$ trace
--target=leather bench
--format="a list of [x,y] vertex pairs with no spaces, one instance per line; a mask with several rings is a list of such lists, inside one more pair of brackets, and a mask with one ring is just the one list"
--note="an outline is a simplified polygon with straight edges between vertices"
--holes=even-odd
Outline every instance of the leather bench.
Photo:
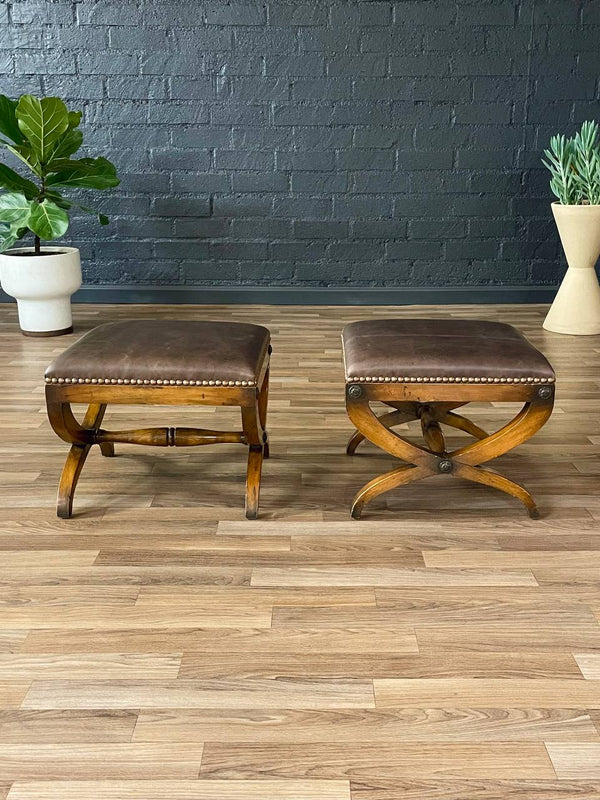
[[[54,431],[71,446],[59,484],[57,514],[64,518],[70,517],[76,485],[90,448],[97,444],[105,456],[114,456],[114,443],[124,443],[163,446],[191,446],[221,443],[241,443],[248,447],[246,494],[246,517],[257,518],[263,456],[268,458],[268,439],[266,429],[269,372],[270,334],[266,328],[254,324],[210,321],[138,320],[104,324],[92,330],[53,361],[45,372],[47,412]],[[232,432],[170,427],[111,432],[100,428],[108,403],[136,404],[240,406],[242,430]],[[81,425],[74,417],[70,403],[89,404]]]
[[[406,463],[370,481],[357,493],[352,506],[352,517],[359,519],[366,503],[390,489],[440,473],[449,474],[497,488],[523,501],[532,519],[539,516],[534,500],[524,488],[482,464],[507,452],[535,434],[550,417],[554,403],[555,373],[546,358],[513,327],[499,322],[431,319],[382,319],[350,323],[342,334],[345,368],[347,413],[357,429],[348,444],[347,451],[352,456],[364,438]],[[523,402],[523,407],[512,421],[491,435],[465,417],[456,413],[456,408],[475,402]],[[395,425],[419,419],[425,445],[409,442],[392,430]],[[447,449],[442,425],[461,430],[472,436],[475,440],[453,451]],[[369,404],[376,400],[394,409],[377,417]]]

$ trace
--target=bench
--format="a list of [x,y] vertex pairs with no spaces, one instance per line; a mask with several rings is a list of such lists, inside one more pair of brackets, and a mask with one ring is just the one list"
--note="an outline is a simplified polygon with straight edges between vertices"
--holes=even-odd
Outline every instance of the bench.
[[[262,464],[269,451],[266,424],[269,374],[270,334],[266,328],[254,324],[210,321],[136,320],[104,324],[92,330],[53,361],[45,372],[47,413],[54,431],[71,446],[59,483],[57,513],[62,518],[71,518],[74,492],[90,448],[98,444],[104,457],[114,455],[114,443],[180,447],[225,443],[239,443],[248,446],[246,493],[246,517],[257,518]],[[107,404],[131,404],[240,406],[242,430],[230,432],[190,428],[163,427],[124,431],[108,431],[101,428]],[[71,409],[71,403],[86,403],[88,408],[82,423],[77,421]]]

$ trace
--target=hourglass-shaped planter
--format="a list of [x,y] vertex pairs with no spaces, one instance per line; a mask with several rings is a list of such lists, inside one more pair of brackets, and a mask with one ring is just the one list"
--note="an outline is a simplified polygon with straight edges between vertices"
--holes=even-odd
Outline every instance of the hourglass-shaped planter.
[[584,335],[600,334],[600,287],[595,267],[600,254],[600,205],[563,205],[559,203],[552,203],[552,209],[568,264],[568,269],[543,325],[546,330],[563,334]]

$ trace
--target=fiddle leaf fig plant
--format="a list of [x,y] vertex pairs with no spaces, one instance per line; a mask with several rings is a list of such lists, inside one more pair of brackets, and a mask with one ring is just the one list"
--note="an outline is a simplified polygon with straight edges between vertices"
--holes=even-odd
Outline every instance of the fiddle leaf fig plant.
[[104,157],[72,159],[83,143],[83,135],[79,127],[82,112],[69,111],[63,101],[56,97],[37,98],[31,95],[22,95],[18,102],[0,94],[0,144],[24,164],[33,179],[26,178],[6,164],[0,163],[0,189],[5,190],[0,195],[0,253],[8,249],[30,232],[34,235],[34,254],[41,254],[41,240],[53,240],[63,236],[69,227],[69,212],[73,207],[96,216],[102,226],[110,222],[107,217],[64,196],[63,189],[93,189],[102,190],[115,187],[120,183],[114,165]]
[[541,160],[551,173],[550,188],[562,205],[600,205],[600,147],[598,122],[587,120],[573,138],[567,138],[563,135],[553,136],[550,141],[550,148],[544,151],[546,159]]

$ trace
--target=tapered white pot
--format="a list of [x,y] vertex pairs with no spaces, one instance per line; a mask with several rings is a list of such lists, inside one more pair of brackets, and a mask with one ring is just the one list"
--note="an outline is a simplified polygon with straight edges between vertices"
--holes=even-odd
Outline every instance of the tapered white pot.
[[4,291],[17,300],[19,323],[23,334],[30,336],[53,336],[72,332],[71,296],[81,285],[82,280],[79,249],[69,247],[51,247],[43,246],[43,252],[48,255],[35,255],[32,247],[16,248],[0,254],[0,282]]
[[553,202],[552,208],[567,261],[568,269],[549,312],[543,324],[546,330],[565,334],[580,335],[600,334],[600,287],[595,267],[600,254],[600,205],[588,206],[563,205]]

